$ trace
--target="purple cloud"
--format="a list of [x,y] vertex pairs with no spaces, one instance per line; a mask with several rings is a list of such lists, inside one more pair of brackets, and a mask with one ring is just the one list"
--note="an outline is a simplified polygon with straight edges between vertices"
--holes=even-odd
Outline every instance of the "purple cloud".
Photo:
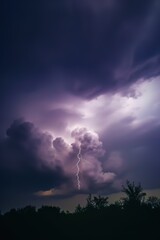
[[[116,175],[112,172],[104,172],[102,165],[99,159],[104,155],[104,150],[97,134],[85,129],[76,129],[72,131],[73,142],[70,144],[65,142],[63,138],[58,137],[53,139],[51,135],[42,132],[31,123],[16,119],[7,131],[7,137],[1,141],[0,148],[0,152],[2,157],[1,166],[1,181],[3,179],[7,184],[1,186],[4,196],[8,195],[12,192],[10,188],[15,189],[14,196],[18,195],[17,189],[25,194],[29,194],[31,195],[35,193],[38,196],[63,196],[72,194],[77,191],[76,180],[76,164],[79,144],[81,144],[82,150],[81,155],[82,157],[80,165],[80,170],[81,192],[88,192],[92,189],[99,189],[114,181]],[[7,181],[7,175],[11,179]],[[54,191],[48,190],[50,189],[54,189]]]
[[[28,199],[39,196],[62,197],[77,194],[76,169],[77,155],[81,146],[82,159],[79,165],[80,169],[81,193],[92,192],[109,193],[120,188],[121,183],[127,178],[139,181],[146,187],[159,187],[159,134],[160,100],[159,96],[160,80],[160,5],[158,0],[135,0],[131,2],[124,0],[94,0],[44,1],[26,3],[18,0],[13,3],[9,0],[4,10],[3,19],[4,25],[1,42],[2,52],[0,56],[1,65],[0,76],[0,106],[1,110],[0,119],[0,154],[1,158],[0,167],[1,188],[4,194],[4,206],[7,199],[21,199],[23,194]],[[22,118],[27,120],[13,120]]]

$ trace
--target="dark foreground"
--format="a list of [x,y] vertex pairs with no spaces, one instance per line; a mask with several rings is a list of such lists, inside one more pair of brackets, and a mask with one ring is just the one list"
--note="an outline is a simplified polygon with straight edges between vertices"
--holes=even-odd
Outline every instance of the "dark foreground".
[[92,197],[90,194],[87,199],[87,203],[85,207],[77,206],[74,213],[64,212],[59,207],[43,206],[38,210],[34,207],[28,206],[22,209],[13,209],[3,215],[0,215],[0,240],[46,240],[57,239],[55,240],[64,239],[88,239],[86,240],[95,239],[106,239],[110,240],[115,239],[126,240],[149,239],[160,240],[160,199],[155,197],[151,197],[145,200],[145,194],[140,184],[136,186],[134,183],[127,182],[126,187],[123,187],[123,191],[127,196],[127,197],[111,205],[108,204],[108,197]]
[[73,214],[61,212],[59,208],[53,207],[43,207],[35,212],[35,208],[30,206],[19,210],[13,210],[0,217],[0,223],[1,229],[0,240],[13,239],[17,240],[22,239],[33,240],[66,239],[115,239],[160,239],[160,208],[153,209],[146,206],[141,207],[138,209],[122,209],[118,206],[112,204],[111,206],[98,210],[90,209],[81,212],[81,210]]

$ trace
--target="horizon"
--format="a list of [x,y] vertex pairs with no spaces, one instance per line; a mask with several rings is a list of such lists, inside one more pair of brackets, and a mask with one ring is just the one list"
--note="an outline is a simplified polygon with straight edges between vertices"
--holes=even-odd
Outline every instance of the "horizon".
[[[63,211],[68,211],[71,213],[73,213],[79,204],[83,207],[85,206],[87,202],[86,200],[89,194],[78,194],[72,197],[68,197],[65,199],[55,200],[46,198],[46,201],[38,202],[37,204],[37,201],[29,202],[20,206],[20,205],[9,207],[11,208],[5,209],[0,209],[1,213],[4,214],[12,209],[19,209],[23,208],[27,206],[32,206],[36,207],[37,210],[43,206],[47,206],[58,207]],[[108,197],[108,200],[109,204],[113,204],[117,201],[119,201],[126,195],[122,192],[117,192],[107,195],[100,195],[103,197]],[[159,198],[160,200],[160,189],[145,189],[142,191],[146,193],[145,200],[149,199],[148,198],[153,196]],[[92,194],[92,196],[97,196],[98,198],[98,194]]]

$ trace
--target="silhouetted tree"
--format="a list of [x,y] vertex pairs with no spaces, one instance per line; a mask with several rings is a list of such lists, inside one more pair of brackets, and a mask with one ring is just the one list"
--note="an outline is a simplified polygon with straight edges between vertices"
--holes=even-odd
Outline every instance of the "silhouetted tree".
[[[27,216],[31,216],[35,215],[36,211],[36,210],[35,206],[31,206],[29,205],[23,208],[17,209],[17,213],[21,215]],[[12,211],[14,212],[14,208]]]
[[78,204],[75,209],[75,213],[83,213],[85,210],[86,209],[80,206],[82,205]]
[[150,196],[146,201],[146,204],[152,208],[152,209],[159,208],[160,206],[160,199],[159,198],[154,196]]
[[83,208],[79,203],[74,213],[61,211],[60,207],[48,206],[43,206],[36,211],[35,207],[29,206],[19,209],[13,209],[7,213],[0,215],[0,224],[1,230],[0,235],[0,239],[27,240],[43,239],[47,240],[56,239],[86,239],[88,240],[93,239],[111,239],[115,240],[120,239],[126,240],[131,239],[149,239],[148,238],[160,239],[159,227],[160,205],[160,199],[153,197],[149,197],[145,202],[144,200],[145,194],[140,184],[136,185],[132,182],[127,181],[125,186],[123,186],[123,192],[127,195],[124,199],[109,205],[108,202],[108,197],[96,196],[89,195],[87,199],[87,204]]
[[89,194],[87,198],[87,202],[86,209],[93,209],[94,208],[94,204],[93,199],[91,194]]
[[126,184],[126,186],[123,185],[122,188],[122,192],[123,192],[128,196],[124,198],[123,199],[124,206],[132,206],[130,207],[140,206],[141,204],[144,200],[144,198],[146,194],[147,193],[143,192],[143,188],[142,188],[140,183],[137,185],[136,186],[134,182],[127,181]]
[[42,207],[38,209],[38,214],[40,214],[47,217],[51,217],[58,216],[60,214],[61,210],[59,207],[51,206],[42,206]]
[[93,200],[94,209],[95,207],[97,210],[101,210],[107,207],[108,205],[108,197],[103,197],[99,195],[98,197],[95,196]]
[[123,209],[123,201],[122,200],[118,200],[118,201],[113,202],[115,203],[110,204],[110,208],[115,209],[121,209],[119,210]]
[[93,199],[91,194],[90,193],[87,199],[87,203],[86,208],[89,209],[93,209],[100,210],[106,208],[108,205],[108,197],[103,197],[99,195],[98,197],[94,196]]

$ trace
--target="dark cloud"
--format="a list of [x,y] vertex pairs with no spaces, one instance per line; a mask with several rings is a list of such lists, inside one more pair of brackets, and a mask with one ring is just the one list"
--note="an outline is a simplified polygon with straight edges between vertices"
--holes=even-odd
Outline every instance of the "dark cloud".
[[60,152],[61,151],[67,149],[68,146],[63,139],[64,138],[59,137],[57,138],[53,141],[53,145],[56,150]]
[[20,193],[23,197],[23,201],[28,194],[31,197],[34,192],[42,188],[46,189],[54,187],[59,186],[65,181],[68,181],[63,169],[54,158],[54,156],[51,152],[51,148],[52,142],[51,136],[42,133],[38,131],[32,123],[26,122],[20,120],[16,120],[7,131],[7,137],[1,140],[0,145],[0,154],[1,158],[0,167],[0,174],[1,196],[3,196],[1,199],[1,206],[7,206],[10,201],[11,203],[11,198],[16,199]]
[[[152,120],[145,122],[141,123],[138,127],[134,127],[131,125],[133,120],[130,119],[130,121],[124,119],[123,121],[117,123],[112,125],[104,134],[104,138],[102,137],[104,143],[104,147],[108,150],[108,158],[104,164],[103,168],[118,173],[118,177],[121,179],[136,179],[142,183],[145,188],[156,188],[160,187],[160,179],[159,175],[160,167],[159,157],[160,159],[159,142],[160,130],[159,121]],[[110,139],[110,141],[105,141],[105,135]]]
[[[0,185],[3,198],[1,200],[1,205],[3,208],[18,198],[19,195],[23,195],[23,200],[30,198],[31,202],[34,197],[39,196],[43,197],[47,196],[62,197],[77,193],[76,171],[77,155],[79,151],[79,143],[81,146],[81,161],[79,166],[80,168],[81,192],[86,193],[90,191],[102,190],[107,185],[113,182],[115,178],[115,174],[112,172],[104,172],[101,163],[98,158],[104,155],[104,151],[101,143],[98,137],[98,135],[85,129],[76,129],[72,132],[73,142],[72,144],[66,143],[64,139],[60,137],[53,139],[51,135],[42,132],[31,123],[23,120],[15,120],[8,129],[6,139],[1,139],[0,146],[0,153],[1,157],[0,168]],[[9,200],[13,197],[13,201]]]
[[16,76],[16,82],[30,90],[36,88],[40,88],[44,85],[54,83],[54,89],[58,87],[63,87],[72,93],[82,95],[88,97],[92,97],[108,90],[117,90],[124,85],[129,84],[141,77],[145,78],[159,74],[159,58],[160,52],[159,43],[160,37],[159,33],[155,30],[159,28],[160,16],[160,6],[157,0],[128,1],[124,0],[118,1],[80,1],[44,1],[33,1],[29,3],[25,1],[22,2],[18,0],[13,2],[8,0],[4,5],[4,22],[5,26],[3,35],[4,39],[3,47],[4,55],[2,55],[3,61],[4,84],[6,88],[11,84],[10,79]]

